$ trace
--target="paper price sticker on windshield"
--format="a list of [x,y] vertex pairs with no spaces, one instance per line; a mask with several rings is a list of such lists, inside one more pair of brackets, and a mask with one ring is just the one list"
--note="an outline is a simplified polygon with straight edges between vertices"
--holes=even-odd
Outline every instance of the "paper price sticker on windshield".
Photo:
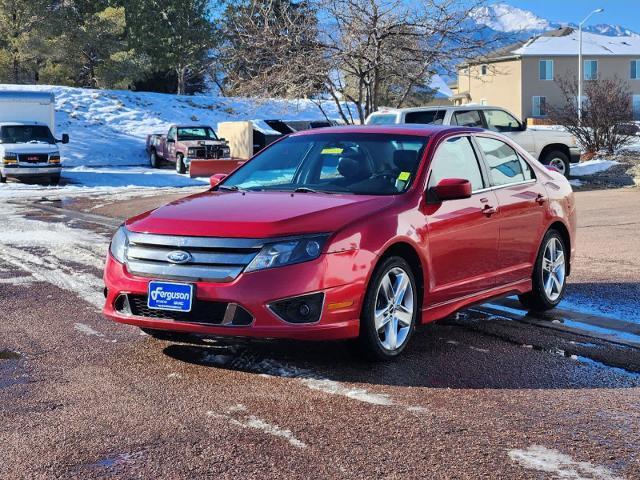
[[410,172],[408,172],[402,171],[404,172],[400,172],[397,179],[401,181],[408,181],[410,177]]
[[324,148],[321,152],[321,154],[340,154],[343,152],[343,148],[339,148],[335,147],[337,148]]

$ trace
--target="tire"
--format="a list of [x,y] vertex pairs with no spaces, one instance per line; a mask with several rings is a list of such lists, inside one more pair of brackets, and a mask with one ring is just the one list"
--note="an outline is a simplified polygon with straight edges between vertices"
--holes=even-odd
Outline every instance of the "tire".
[[7,177],[2,175],[1,173],[0,176],[0,183],[6,183],[7,181]]
[[[544,237],[537,256],[532,275],[532,291],[519,295],[519,299],[523,306],[534,311],[544,311],[549,310],[557,306],[563,298],[566,289],[567,255],[567,247],[564,240],[557,230],[552,229],[547,232]],[[558,251],[560,247],[562,255],[562,262],[558,263],[559,256]],[[551,259],[558,264],[555,266],[549,264],[549,259]],[[555,245],[555,255],[551,251],[551,244]],[[558,282],[549,279],[549,275],[553,275]],[[549,282],[551,289],[544,287]],[[553,271],[549,271],[550,267]]]
[[[392,256],[382,261],[376,268],[367,289],[360,321],[360,333],[357,344],[361,353],[369,359],[379,361],[391,360],[399,356],[407,346],[414,331],[418,312],[418,291],[412,269],[404,258],[396,256]],[[391,291],[385,289],[383,284],[391,287]],[[398,293],[402,297],[398,302]]]
[[159,160],[157,154],[155,150],[151,150],[149,154],[149,161],[151,168],[158,168],[159,164]]
[[55,175],[51,175],[49,181],[51,185],[58,185],[60,181],[61,175],[59,174],[53,174]]
[[542,160],[542,164],[552,166],[559,170],[567,179],[570,175],[570,164],[569,157],[563,152],[559,150],[552,150],[546,154]]
[[184,160],[183,155],[179,154],[176,157],[176,172],[179,174],[185,174],[187,170],[185,165],[184,164]]

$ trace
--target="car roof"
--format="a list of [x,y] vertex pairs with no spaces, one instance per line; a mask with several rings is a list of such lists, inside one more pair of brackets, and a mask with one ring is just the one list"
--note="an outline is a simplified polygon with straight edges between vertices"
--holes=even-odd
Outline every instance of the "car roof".
[[497,106],[476,104],[470,103],[471,104],[457,105],[438,105],[418,107],[410,107],[397,109],[393,108],[384,108],[372,113],[372,115],[379,114],[396,114],[402,112],[418,112],[423,111],[446,110],[451,110],[455,111],[464,110],[478,110],[495,109],[506,110],[505,108]]
[[450,132],[458,132],[471,133],[484,131],[481,128],[437,125],[427,124],[394,124],[390,125],[355,125],[328,127],[301,131],[290,135],[295,136],[314,135],[328,133],[352,133],[395,134],[422,136],[426,137],[438,134],[442,134]]
[[175,125],[171,125],[171,127],[180,128],[213,128],[209,125],[203,124],[173,124]]

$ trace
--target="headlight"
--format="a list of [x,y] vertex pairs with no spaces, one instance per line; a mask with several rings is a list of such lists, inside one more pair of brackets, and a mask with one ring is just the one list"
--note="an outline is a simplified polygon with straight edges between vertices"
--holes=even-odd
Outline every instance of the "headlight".
[[190,157],[192,158],[197,156],[197,149],[195,148],[188,148],[187,153],[188,157]]
[[5,152],[3,156],[2,162],[5,164],[16,163],[18,161],[16,153],[9,152]]
[[246,268],[247,272],[294,264],[312,260],[318,258],[329,234],[304,237],[266,244]]
[[122,226],[118,228],[111,241],[110,248],[110,253],[117,261],[121,263],[125,263],[126,255],[126,250],[128,246],[128,239],[126,227]]

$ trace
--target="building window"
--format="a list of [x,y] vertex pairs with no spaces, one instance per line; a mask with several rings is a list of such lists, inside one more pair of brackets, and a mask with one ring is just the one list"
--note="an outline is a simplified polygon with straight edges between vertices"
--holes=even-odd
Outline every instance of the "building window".
[[636,120],[640,120],[640,95],[632,95],[632,103],[633,119]]
[[488,70],[488,66],[486,65],[482,65],[481,68],[481,75],[483,76],[487,75]]
[[546,104],[546,97],[542,96],[532,96],[532,115],[535,117],[544,117],[547,115]]
[[597,60],[584,60],[584,80],[598,80],[598,64]]
[[553,60],[539,60],[539,80],[553,80]]
[[636,60],[632,60],[630,63],[630,78],[632,79],[636,79],[640,80],[640,59]]

